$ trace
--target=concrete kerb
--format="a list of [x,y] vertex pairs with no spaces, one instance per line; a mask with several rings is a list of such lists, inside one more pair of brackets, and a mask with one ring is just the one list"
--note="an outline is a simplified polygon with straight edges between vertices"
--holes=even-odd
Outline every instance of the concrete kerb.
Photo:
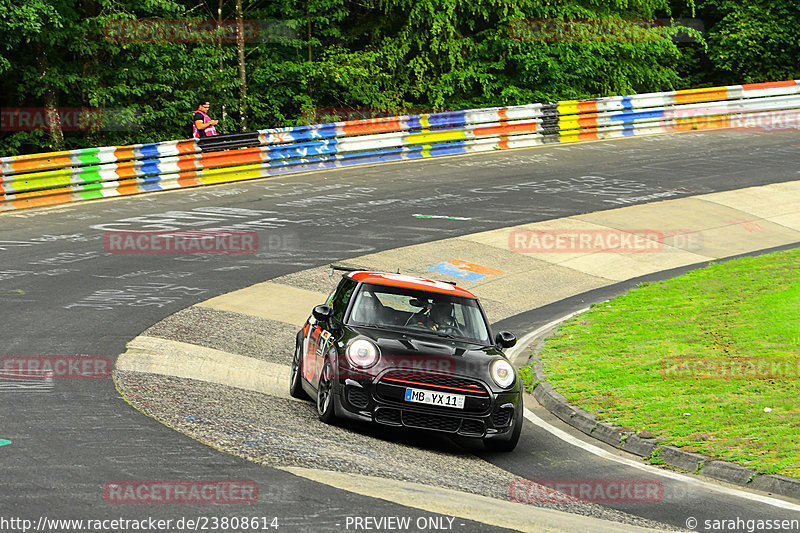
[[[597,421],[595,415],[573,405],[548,382],[539,356],[545,340],[554,334],[559,326],[575,315],[575,312],[559,320],[558,324],[529,339],[514,352],[518,354],[533,346],[531,355],[534,387],[533,398],[541,405],[564,422],[587,435],[619,449],[647,459],[661,460],[669,466],[729,483],[783,496],[800,499],[800,479],[780,475],[760,474],[753,470],[733,463],[711,459],[705,455],[688,452],[672,446],[659,446],[664,437],[659,437],[644,439],[625,428]],[[514,364],[518,367],[531,363],[530,359]]]

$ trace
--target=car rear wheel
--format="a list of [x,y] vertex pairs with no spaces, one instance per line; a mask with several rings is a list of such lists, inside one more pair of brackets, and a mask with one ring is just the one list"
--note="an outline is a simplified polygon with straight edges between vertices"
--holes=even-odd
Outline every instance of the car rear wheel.
[[323,423],[330,424],[334,423],[335,419],[334,397],[333,370],[330,361],[326,361],[322,370],[319,381],[317,395],[317,407],[319,418]]
[[302,389],[302,345],[297,345],[294,356],[292,361],[289,388],[289,395],[298,399],[310,399],[306,392]]
[[503,452],[509,452],[514,450],[519,440],[523,423],[523,410],[524,410],[522,393],[519,400],[515,413],[512,430],[505,435],[493,438],[489,437],[484,438],[483,441],[485,448],[490,451]]

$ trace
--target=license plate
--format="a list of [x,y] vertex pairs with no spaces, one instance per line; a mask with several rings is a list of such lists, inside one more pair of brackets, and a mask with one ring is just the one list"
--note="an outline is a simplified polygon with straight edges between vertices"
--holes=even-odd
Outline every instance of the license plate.
[[444,393],[427,390],[423,390],[412,388],[406,388],[405,400],[411,402],[421,403],[425,404],[463,409],[464,407],[465,396],[461,395]]

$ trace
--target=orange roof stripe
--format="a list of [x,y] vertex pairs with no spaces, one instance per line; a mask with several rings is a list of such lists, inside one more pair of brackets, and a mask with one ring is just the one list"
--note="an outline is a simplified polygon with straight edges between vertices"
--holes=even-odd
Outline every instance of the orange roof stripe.
[[477,299],[475,295],[464,289],[445,282],[436,281],[424,278],[419,278],[400,274],[376,272],[364,271],[359,271],[348,274],[350,277],[356,281],[374,284],[400,287],[440,293]]

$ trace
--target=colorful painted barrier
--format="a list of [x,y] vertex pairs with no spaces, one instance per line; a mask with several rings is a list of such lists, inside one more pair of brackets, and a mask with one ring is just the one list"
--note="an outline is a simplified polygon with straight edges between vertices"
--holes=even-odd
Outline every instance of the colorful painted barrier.
[[276,175],[376,163],[534,146],[543,144],[593,140],[711,128],[748,127],[800,127],[800,79],[779,82],[643,94],[561,102],[370,119],[264,130],[208,141],[183,140],[118,147],[105,147],[0,158],[0,211],[272,176]]

